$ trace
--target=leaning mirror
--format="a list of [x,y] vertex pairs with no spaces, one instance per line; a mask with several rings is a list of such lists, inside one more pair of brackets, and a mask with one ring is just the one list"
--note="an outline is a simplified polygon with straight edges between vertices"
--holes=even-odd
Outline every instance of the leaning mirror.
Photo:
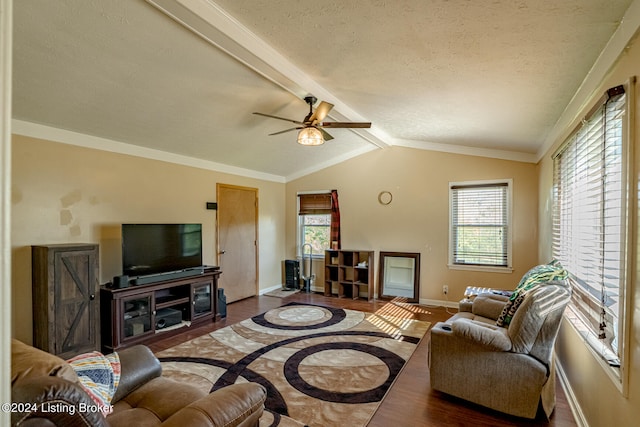
[[380,252],[379,269],[379,299],[389,299],[400,300],[404,302],[419,302],[420,260],[420,253],[398,252]]

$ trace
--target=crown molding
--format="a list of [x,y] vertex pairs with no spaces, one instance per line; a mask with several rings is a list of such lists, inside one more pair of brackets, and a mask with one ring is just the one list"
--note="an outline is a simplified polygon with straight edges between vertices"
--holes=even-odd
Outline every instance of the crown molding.
[[[101,137],[94,136],[17,119],[12,119],[12,133],[18,135],[61,143],[80,147],[127,155],[223,173],[278,183],[286,183],[357,157],[379,148],[373,144],[367,145],[360,149],[349,152],[286,176],[275,175],[182,155],[145,147]],[[398,139],[394,139],[394,145],[403,147],[465,155],[493,158],[530,163],[535,163],[535,155],[530,154],[496,150]]]
[[29,137],[52,141],[76,146],[155,160],[212,171],[279,183],[285,183],[285,177],[237,167],[178,154],[163,151],[85,134],[21,120],[12,119],[12,133]]
[[395,139],[393,145],[424,150],[450,153],[455,154],[483,157],[529,163],[537,163],[537,159],[536,154],[502,150],[466,146],[440,143],[402,139]]
[[286,183],[294,180],[319,171],[338,164],[366,153],[378,149],[373,146],[364,146],[363,148],[346,153],[339,156],[335,156],[329,160],[324,162],[318,163],[312,167],[298,171],[286,177]]

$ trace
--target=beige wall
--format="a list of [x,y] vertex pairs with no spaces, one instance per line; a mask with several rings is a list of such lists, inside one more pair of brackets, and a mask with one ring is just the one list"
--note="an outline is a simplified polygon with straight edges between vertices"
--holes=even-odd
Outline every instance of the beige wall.
[[[421,256],[421,282],[420,299],[425,300],[444,300],[442,285],[449,285],[449,300],[458,301],[468,285],[514,288],[523,274],[537,262],[537,167],[532,164],[398,147],[392,147],[374,151],[288,183],[286,187],[286,252],[290,258],[296,254],[296,198],[298,192],[337,189],[340,196],[342,247],[346,249],[371,249],[376,251],[376,266],[380,251],[420,252]],[[449,182],[490,179],[513,179],[513,260],[514,272],[509,274],[452,270],[447,267],[449,208]],[[392,203],[385,206],[378,203],[378,193],[384,189],[394,194]]]
[[83,242],[100,243],[100,279],[103,284],[121,273],[120,224],[127,222],[190,222],[203,224],[203,259],[206,264],[215,264],[215,231],[216,211],[204,209],[206,201],[216,201],[216,182],[258,188],[259,192],[260,288],[266,288],[281,284],[281,261],[284,257],[284,184],[247,178],[164,162],[13,135],[12,164],[12,267],[13,337],[30,343],[32,338],[31,283],[31,266],[30,245]]
[[[565,320],[562,326],[556,348],[560,362],[587,423],[592,427],[624,426],[637,425],[640,417],[640,315],[640,303],[637,280],[637,261],[634,254],[630,253],[630,261],[634,271],[632,279],[631,294],[627,296],[631,302],[628,324],[631,328],[627,345],[629,356],[626,362],[629,378],[628,397],[624,397],[608,376],[571,325]],[[545,155],[539,165],[539,212],[540,230],[539,249],[540,259],[548,259],[551,255],[551,232],[552,180],[553,164],[551,155],[567,135],[564,135]],[[600,87],[593,96],[593,103],[610,87],[625,83],[632,76],[636,75],[640,69],[640,48],[637,38],[620,58]],[[634,131],[636,135],[640,135],[637,99],[640,99],[636,89],[635,97],[636,103],[633,107],[636,113],[632,115],[636,125]],[[637,186],[640,176],[636,174],[640,171],[640,150],[636,150],[635,173],[632,178]],[[630,237],[633,241],[633,246],[637,247],[639,240],[636,230]],[[575,123],[567,129],[567,134],[574,127]],[[637,209],[637,195],[633,206]],[[583,113],[589,110],[589,105]],[[638,191],[632,191],[636,196]]]

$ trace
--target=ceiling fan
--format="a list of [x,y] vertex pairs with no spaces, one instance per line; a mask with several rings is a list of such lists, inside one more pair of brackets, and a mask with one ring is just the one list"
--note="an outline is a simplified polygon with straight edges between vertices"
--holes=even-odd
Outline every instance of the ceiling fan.
[[321,101],[314,113],[313,106],[317,101],[316,97],[309,95],[304,98],[305,102],[309,105],[309,114],[301,121],[294,120],[258,112],[254,112],[253,114],[286,121],[294,123],[300,126],[269,134],[269,136],[281,134],[295,130],[299,130],[297,142],[303,145],[319,145],[334,138],[323,128],[371,128],[371,122],[322,122],[334,105],[325,101]]

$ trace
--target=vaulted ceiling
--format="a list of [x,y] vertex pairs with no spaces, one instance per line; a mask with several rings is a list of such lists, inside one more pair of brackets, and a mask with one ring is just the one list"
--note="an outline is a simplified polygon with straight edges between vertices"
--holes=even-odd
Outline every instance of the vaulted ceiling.
[[[125,145],[142,149],[141,153],[172,153],[184,159],[196,159],[206,167],[286,181],[368,151],[397,145],[535,162],[589,98],[597,83],[636,33],[640,11],[639,0],[504,0],[482,1],[454,0],[372,1],[227,0],[22,0],[14,2],[13,114],[15,132],[78,141],[68,135],[86,134],[113,151]],[[372,129],[330,129],[335,139],[315,148],[298,145],[295,131],[268,137],[292,124],[251,114],[256,111],[301,121],[309,110],[302,99],[307,93],[336,105],[327,120],[372,121]]]

